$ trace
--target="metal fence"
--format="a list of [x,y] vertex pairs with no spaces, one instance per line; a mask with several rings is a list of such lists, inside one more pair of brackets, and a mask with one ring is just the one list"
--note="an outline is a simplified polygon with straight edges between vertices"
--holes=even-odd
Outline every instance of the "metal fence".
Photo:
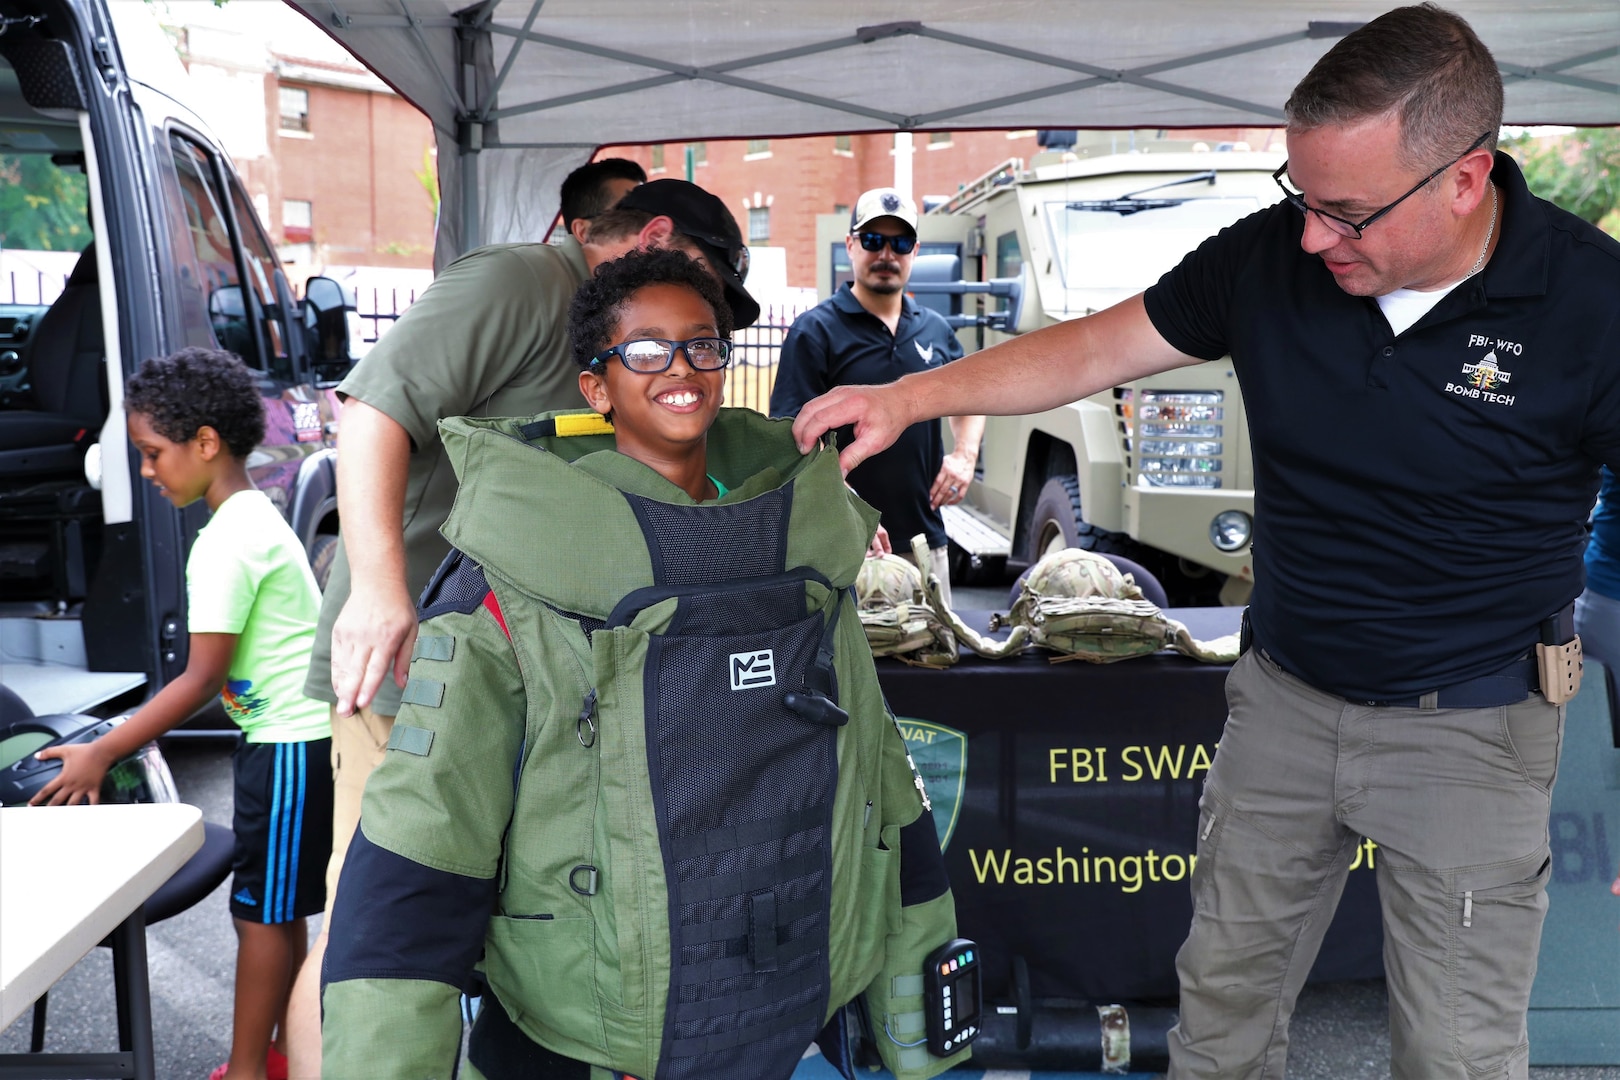
[[[776,374],[782,341],[791,324],[808,307],[789,305],[763,306],[759,319],[752,326],[735,332],[733,338],[736,346],[725,384],[726,405],[767,412]],[[379,340],[417,297],[414,290],[372,289],[357,296],[358,315],[371,331],[363,340],[367,347]]]
[[[808,307],[792,305],[771,305],[764,307],[756,324],[734,333],[734,359],[726,374],[726,404],[767,413],[783,340],[792,323]],[[362,353],[382,337],[419,296],[415,289],[374,288],[359,290],[356,299],[357,315],[364,327],[356,354]],[[0,303],[48,305],[61,293],[67,276],[44,271],[10,272],[0,278]]]

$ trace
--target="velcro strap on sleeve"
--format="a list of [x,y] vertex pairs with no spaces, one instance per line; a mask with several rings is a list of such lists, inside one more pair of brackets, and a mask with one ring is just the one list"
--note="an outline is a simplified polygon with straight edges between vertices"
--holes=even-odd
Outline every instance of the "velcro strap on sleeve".
[[407,683],[401,697],[401,702],[431,708],[439,708],[442,704],[446,685],[441,681],[411,677]]
[[453,659],[455,642],[455,638],[447,635],[419,635],[416,640],[411,659],[423,659],[439,661],[449,661]]
[[396,722],[392,728],[387,745],[388,749],[423,757],[428,756],[434,739],[433,731]]

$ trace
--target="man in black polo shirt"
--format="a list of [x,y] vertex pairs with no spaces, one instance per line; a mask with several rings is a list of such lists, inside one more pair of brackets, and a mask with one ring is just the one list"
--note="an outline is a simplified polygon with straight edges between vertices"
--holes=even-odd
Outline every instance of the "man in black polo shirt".
[[[854,281],[797,319],[784,340],[770,404],[771,416],[792,418],[809,399],[843,384],[887,384],[907,374],[939,367],[962,356],[962,348],[943,317],[917,303],[903,293],[915,258],[917,211],[912,200],[891,187],[865,191],[855,205],[846,242]],[[913,423],[889,447],[849,473],[848,484],[881,514],[881,532],[905,558],[911,559],[910,540],[918,533],[925,534],[946,603],[950,601],[946,533],[939,507],[963,500],[972,479],[984,423],[982,414],[950,417],[954,448],[946,455],[938,422]],[[840,447],[853,439],[853,431],[838,432]]]
[[805,406],[795,427],[803,447],[827,428],[853,424],[859,436],[843,456],[853,466],[919,418],[970,408],[998,415],[1037,411],[1148,375],[1231,353],[1242,385],[1255,453],[1257,509],[1252,644],[1228,677],[1229,719],[1201,801],[1192,931],[1178,957],[1181,1020],[1171,1039],[1171,1077],[1283,1076],[1289,1016],[1340,895],[1359,833],[1380,844],[1376,870],[1385,921],[1393,1074],[1402,1080],[1527,1075],[1526,1015],[1546,901],[1549,807],[1565,710],[1539,687],[1536,644],[1567,642],[1566,613],[1582,586],[1583,523],[1597,490],[1599,464],[1620,465],[1620,243],[1530,194],[1515,163],[1492,150],[1502,115],[1502,84],[1493,58],[1462,19],[1428,5],[1394,10],[1343,38],[1303,79],[1286,105],[1290,159],[1278,175],[1287,197],[1209,240],[1143,295],[886,388],[846,388]]

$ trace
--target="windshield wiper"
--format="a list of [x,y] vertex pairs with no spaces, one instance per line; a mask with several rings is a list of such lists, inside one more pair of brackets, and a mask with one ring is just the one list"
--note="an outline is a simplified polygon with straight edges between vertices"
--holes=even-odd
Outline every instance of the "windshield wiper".
[[1192,197],[1174,198],[1140,199],[1140,195],[1170,187],[1194,183],[1206,183],[1213,186],[1218,175],[1214,169],[1193,176],[1148,187],[1113,199],[1079,200],[1066,203],[1069,210],[1092,212],[1114,212],[1124,216],[1147,210],[1175,207],[1191,201]]

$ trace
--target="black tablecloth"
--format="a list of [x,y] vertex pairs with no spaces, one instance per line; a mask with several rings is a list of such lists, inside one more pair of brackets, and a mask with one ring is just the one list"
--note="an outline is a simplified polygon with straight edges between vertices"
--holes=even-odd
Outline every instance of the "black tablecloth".
[[[1035,998],[1156,999],[1175,995],[1174,957],[1190,922],[1189,870],[1196,837],[1200,788],[1225,723],[1224,667],[1165,653],[1100,666],[1078,661],[1053,664],[1041,653],[994,661],[967,654],[952,668],[934,671],[879,659],[879,677],[926,780],[945,845],[962,934],[983,946],[987,997],[1010,998],[1013,956],[1025,959]],[[1364,843],[1311,978],[1332,980],[1381,976],[1382,936],[1370,859],[1377,851]],[[1200,639],[1236,630],[1237,608],[1171,610]],[[989,613],[969,611],[963,617],[983,628]]]

